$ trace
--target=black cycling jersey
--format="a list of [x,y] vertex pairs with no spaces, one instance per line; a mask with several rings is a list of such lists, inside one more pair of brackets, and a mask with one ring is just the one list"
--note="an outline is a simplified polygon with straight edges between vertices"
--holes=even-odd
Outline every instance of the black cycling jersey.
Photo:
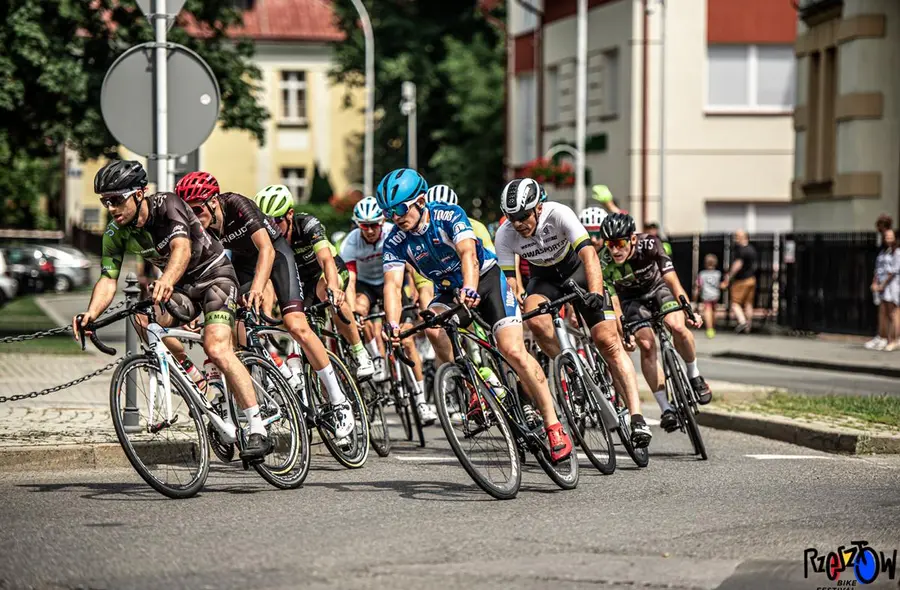
[[252,200],[242,195],[235,193],[222,193],[217,197],[224,220],[221,236],[211,227],[207,230],[221,241],[224,246],[236,254],[255,254],[258,250],[252,239],[252,235],[261,229],[265,229],[273,242],[281,236],[280,232],[269,218],[265,216]]
[[604,249],[601,258],[605,282],[620,299],[636,299],[655,291],[665,284],[662,276],[675,271],[672,261],[665,253],[661,242],[657,237],[646,234],[637,234],[637,240],[630,257],[620,264],[615,263],[608,249]]
[[213,239],[183,200],[173,193],[165,192],[144,197],[149,207],[149,216],[142,228],[131,225],[122,228],[114,222],[109,223],[103,237],[101,271],[102,276],[117,279],[126,253],[130,252],[138,255],[163,271],[170,260],[171,240],[182,237],[190,241],[191,256],[186,270],[178,284],[191,284],[211,270],[223,265],[230,265],[221,243]]
[[318,278],[322,271],[315,253],[324,248],[329,248],[336,257],[336,251],[326,236],[325,228],[317,218],[311,215],[295,211],[293,218],[293,226],[290,238],[290,245],[293,251],[298,271],[301,277],[305,278],[314,276]]

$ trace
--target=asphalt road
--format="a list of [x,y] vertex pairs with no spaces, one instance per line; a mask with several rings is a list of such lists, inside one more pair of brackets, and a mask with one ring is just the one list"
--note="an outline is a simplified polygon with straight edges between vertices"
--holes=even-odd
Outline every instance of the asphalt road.
[[[432,427],[427,449],[400,444],[387,459],[372,455],[362,470],[345,470],[327,456],[317,456],[305,485],[296,491],[276,491],[251,472],[216,463],[203,493],[191,500],[173,502],[151,491],[132,471],[97,471],[0,475],[0,588],[170,589],[325,588],[615,588],[812,588],[830,585],[822,573],[803,578],[804,549],[825,552],[860,539],[889,554],[900,545],[900,458],[848,458],[731,432],[705,430],[711,461],[701,463],[688,454],[687,437],[654,429],[650,467],[640,471],[622,454],[616,474],[603,477],[583,461],[580,485],[573,491],[559,491],[532,460],[526,467],[522,490],[514,501],[493,501],[473,484]],[[874,587],[898,587],[883,574]]]

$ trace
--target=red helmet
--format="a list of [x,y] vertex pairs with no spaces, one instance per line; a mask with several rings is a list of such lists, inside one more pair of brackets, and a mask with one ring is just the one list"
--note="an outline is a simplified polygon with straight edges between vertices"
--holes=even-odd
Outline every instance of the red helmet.
[[219,185],[217,181],[211,174],[200,171],[189,173],[179,180],[175,188],[176,194],[187,203],[198,202],[203,202],[211,197],[216,196],[220,193]]

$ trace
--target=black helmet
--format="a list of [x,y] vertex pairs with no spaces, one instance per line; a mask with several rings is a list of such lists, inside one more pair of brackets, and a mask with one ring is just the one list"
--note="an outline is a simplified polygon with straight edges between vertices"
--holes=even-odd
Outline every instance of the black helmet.
[[98,194],[119,192],[146,187],[148,183],[147,175],[142,165],[138,161],[122,160],[112,160],[97,172],[94,179],[94,192]]
[[614,213],[607,216],[601,224],[600,230],[602,239],[628,238],[635,233],[636,229],[634,220],[630,215],[622,213]]

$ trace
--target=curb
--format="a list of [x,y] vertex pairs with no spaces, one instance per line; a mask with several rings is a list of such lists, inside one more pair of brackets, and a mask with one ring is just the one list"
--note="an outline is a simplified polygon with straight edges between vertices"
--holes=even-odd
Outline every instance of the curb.
[[728,412],[716,409],[704,408],[697,416],[698,423],[704,426],[718,429],[735,431],[781,441],[822,451],[851,454],[900,454],[900,435],[872,434],[856,430],[832,428],[804,423],[789,418],[741,412]]
[[815,369],[889,377],[900,378],[900,368],[831,362],[781,357],[751,353],[725,351],[710,354],[712,358],[741,360],[754,362]]

